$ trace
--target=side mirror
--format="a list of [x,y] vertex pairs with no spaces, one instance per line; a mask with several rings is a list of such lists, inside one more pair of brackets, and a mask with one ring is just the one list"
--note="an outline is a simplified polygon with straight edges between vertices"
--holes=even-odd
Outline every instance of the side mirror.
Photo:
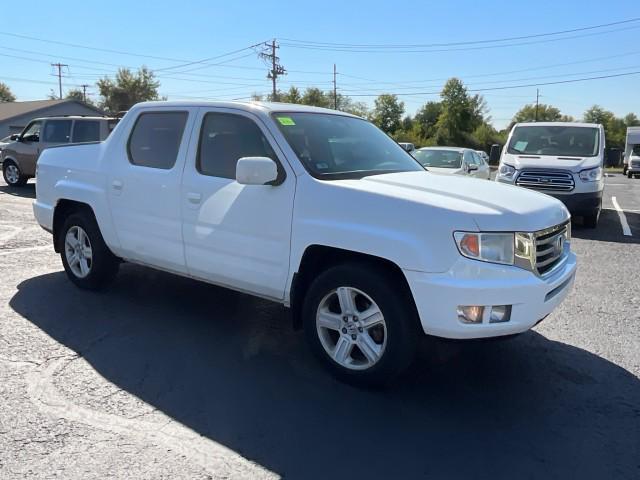
[[468,172],[477,171],[478,169],[478,165],[474,164],[468,164],[467,166],[467,170]]
[[245,185],[264,185],[275,181],[278,176],[277,165],[273,159],[266,157],[243,157],[238,160],[236,167],[236,179],[238,183]]
[[490,149],[489,162],[490,165],[498,165],[500,161],[501,152],[502,148],[499,144],[493,144]]
[[18,134],[13,134],[10,136],[10,140],[13,141],[15,141],[19,139],[20,137],[20,135]]

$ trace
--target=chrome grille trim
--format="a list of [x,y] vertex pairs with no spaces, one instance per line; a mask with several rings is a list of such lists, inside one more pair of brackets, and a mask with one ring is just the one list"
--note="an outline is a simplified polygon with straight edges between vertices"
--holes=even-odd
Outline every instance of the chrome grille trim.
[[575,182],[572,174],[566,171],[561,170],[543,169],[523,169],[516,179],[515,185],[545,192],[571,192],[575,187]]
[[567,257],[570,239],[568,239],[568,227],[569,221],[564,223],[547,229],[538,231],[533,233],[535,255],[534,268],[536,273],[540,276],[545,277],[550,275],[563,264]]

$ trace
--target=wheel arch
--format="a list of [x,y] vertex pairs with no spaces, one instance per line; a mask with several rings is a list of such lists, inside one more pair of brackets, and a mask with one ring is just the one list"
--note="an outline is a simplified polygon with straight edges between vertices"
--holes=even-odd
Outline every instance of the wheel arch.
[[298,331],[302,325],[302,307],[307,290],[315,277],[324,271],[334,266],[347,263],[357,263],[380,269],[393,276],[398,283],[409,296],[414,308],[416,308],[406,277],[399,266],[391,260],[381,257],[356,251],[318,244],[314,244],[306,247],[297,269],[292,278],[289,293],[289,301],[293,327]]

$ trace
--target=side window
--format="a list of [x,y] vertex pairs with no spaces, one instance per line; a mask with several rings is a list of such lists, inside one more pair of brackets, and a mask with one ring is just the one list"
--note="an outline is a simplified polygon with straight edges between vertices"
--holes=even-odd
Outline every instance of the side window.
[[184,112],[151,112],[140,114],[133,128],[127,145],[129,161],[135,165],[163,169],[170,169],[175,165],[188,114]]
[[42,136],[42,141],[50,143],[65,143],[70,142],[72,121],[70,120],[46,120],[44,127],[44,132]]
[[475,152],[472,152],[473,160],[474,164],[475,164],[480,167],[481,165],[482,167],[482,160],[479,155]]
[[100,124],[98,121],[80,120],[76,120],[74,124],[73,133],[73,142],[78,143],[100,141]]
[[23,132],[22,136],[25,141],[31,141],[38,142],[40,134],[41,126],[41,121],[35,121],[28,125]]
[[465,165],[470,165],[475,164],[473,156],[471,152],[467,150],[467,151],[464,152],[463,158]]
[[[198,154],[196,165],[198,171],[204,175],[232,179],[236,179],[236,165],[239,158],[253,156],[269,157],[277,161],[275,154],[257,125],[250,119],[239,115],[223,113],[207,113],[204,118],[200,135]],[[279,165],[280,177],[282,173]]]

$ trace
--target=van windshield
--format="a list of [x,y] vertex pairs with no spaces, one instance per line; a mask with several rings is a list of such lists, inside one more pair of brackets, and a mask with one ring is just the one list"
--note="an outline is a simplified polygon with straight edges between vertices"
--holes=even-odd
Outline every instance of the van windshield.
[[599,129],[592,127],[554,126],[517,126],[514,131],[508,147],[508,153],[519,155],[523,154],[577,157],[593,157],[598,155],[599,147]]
[[371,175],[410,171],[424,171],[423,167],[409,154],[393,140],[369,122],[358,118],[331,114],[299,112],[273,113],[274,120],[292,149],[308,171],[317,178],[326,179],[362,178]]

